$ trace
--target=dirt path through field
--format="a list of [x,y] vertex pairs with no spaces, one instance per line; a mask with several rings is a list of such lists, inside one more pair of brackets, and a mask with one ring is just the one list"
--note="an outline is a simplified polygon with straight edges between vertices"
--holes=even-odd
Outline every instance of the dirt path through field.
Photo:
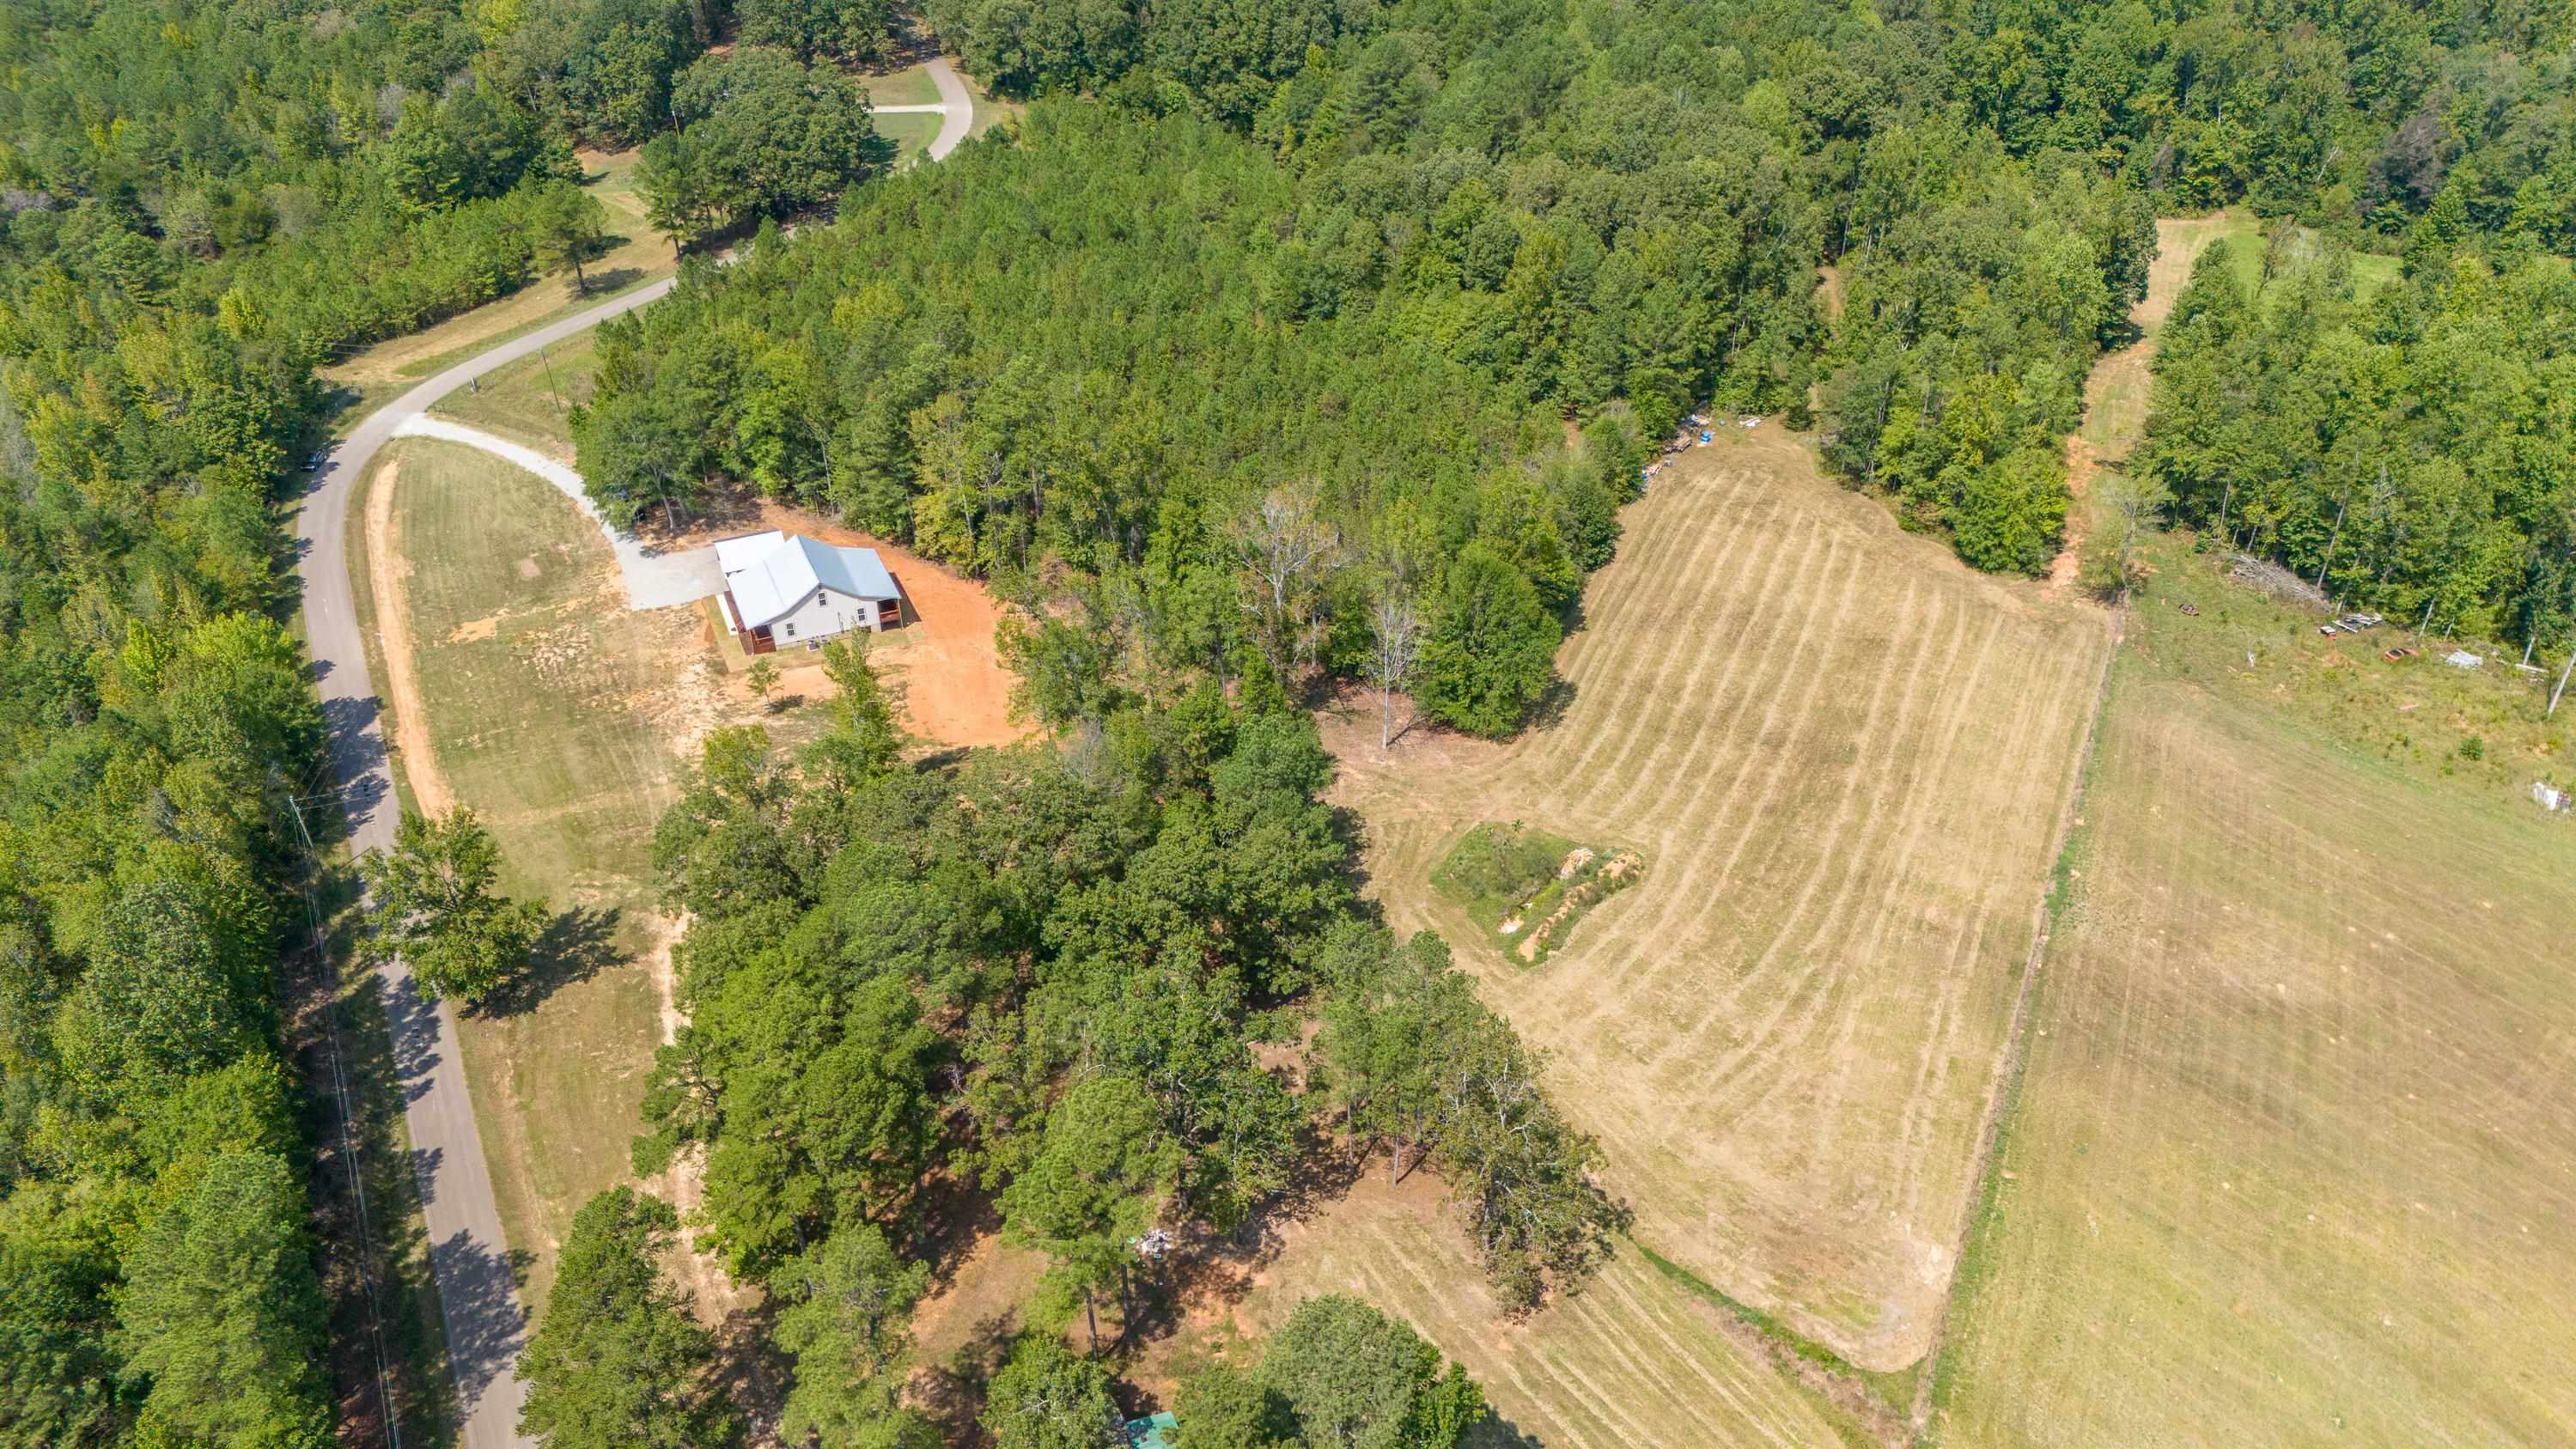
[[2132,308],[2131,317],[2143,334],[2137,343],[2103,355],[2086,379],[2084,425],[2066,439],[2065,461],[2069,502],[2062,549],[2050,565],[2051,586],[2063,589],[2075,582],[2088,520],[2084,504],[2099,468],[2123,463],[2143,432],[2156,338],[2203,251],[2239,220],[2223,214],[2213,217],[2157,220],[2157,253],[2150,267],[2147,295]]
[[[2052,587],[2063,589],[2072,586],[2080,568],[2080,554],[2087,532],[2088,517],[2084,506],[2102,458],[2092,444],[2079,433],[2070,433],[2066,439],[2065,463],[2068,504],[2060,553],[2052,559],[2047,576]],[[2108,356],[2094,369],[2097,375],[2113,361]],[[2088,381],[2088,413],[2092,407],[2093,385]],[[2142,341],[2124,352],[2132,352],[2151,345]]]
[[392,713],[393,747],[404,761],[404,775],[420,811],[441,815],[453,805],[453,795],[437,761],[415,665],[413,630],[406,583],[411,569],[401,558],[393,507],[400,462],[389,457],[369,489],[365,518],[366,553],[386,673],[386,697]]

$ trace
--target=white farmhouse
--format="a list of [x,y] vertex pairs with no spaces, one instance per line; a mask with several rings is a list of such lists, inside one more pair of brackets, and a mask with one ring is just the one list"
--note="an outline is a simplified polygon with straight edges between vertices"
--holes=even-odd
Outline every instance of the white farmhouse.
[[792,647],[818,648],[827,639],[856,630],[879,631],[902,625],[902,595],[895,580],[874,549],[830,545],[811,538],[772,530],[717,541],[714,546],[725,587],[719,596],[727,623],[747,653],[754,655]]

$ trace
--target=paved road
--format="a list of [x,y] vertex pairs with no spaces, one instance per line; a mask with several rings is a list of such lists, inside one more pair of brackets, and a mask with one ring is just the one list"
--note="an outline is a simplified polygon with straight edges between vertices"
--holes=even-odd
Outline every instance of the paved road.
[[969,93],[946,56],[938,56],[927,62],[926,67],[940,95],[943,118],[941,127],[927,148],[929,157],[934,160],[946,158],[966,136],[973,120],[973,105]]
[[930,159],[943,159],[964,139],[972,124],[973,108],[970,95],[946,57],[938,57],[924,65],[942,98],[938,103],[880,105],[871,107],[873,115],[941,113],[944,121],[927,148]]
[[[515,1367],[525,1333],[487,1164],[480,1144],[451,1005],[429,1006],[414,989],[407,966],[395,961],[379,968],[449,1348],[451,1373],[464,1403],[463,1449],[520,1449],[517,1419],[525,1395]],[[667,294],[676,279],[665,279],[506,343],[432,377],[367,417],[310,481],[295,522],[306,631],[331,740],[331,764],[357,853],[390,848],[398,817],[382,729],[382,705],[370,676],[351,584],[348,531],[350,496],[381,448],[438,399],[473,379]],[[927,64],[942,99],[943,123],[927,151],[943,159],[965,138],[973,119],[972,98],[944,56]]]
[[[515,1298],[506,1248],[460,1055],[452,1006],[425,1004],[414,989],[407,967],[397,962],[379,968],[450,1351],[451,1369],[465,1408],[464,1449],[516,1449],[523,1389],[514,1372],[526,1320]],[[429,379],[366,419],[313,478],[295,522],[307,636],[331,739],[331,765],[345,805],[355,852],[390,848],[397,817],[382,731],[381,704],[369,675],[347,554],[350,495],[382,446],[437,399],[482,374],[664,295],[674,283],[666,279],[505,344]]]
[[600,531],[616,558],[631,609],[657,609],[687,604],[714,595],[723,588],[721,569],[713,546],[676,549],[651,546],[633,534],[611,528],[589,496],[585,482],[575,469],[524,445],[440,417],[423,414],[406,419],[395,429],[398,437],[426,437],[457,443],[491,454],[541,478],[566,496]]

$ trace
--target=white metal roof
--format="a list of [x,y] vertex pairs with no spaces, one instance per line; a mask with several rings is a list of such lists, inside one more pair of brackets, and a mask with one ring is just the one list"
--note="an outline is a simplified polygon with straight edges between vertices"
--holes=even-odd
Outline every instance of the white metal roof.
[[895,600],[901,596],[895,582],[874,549],[831,545],[810,538],[774,530],[715,542],[719,566],[744,628],[764,627],[792,611],[823,586],[862,600]]

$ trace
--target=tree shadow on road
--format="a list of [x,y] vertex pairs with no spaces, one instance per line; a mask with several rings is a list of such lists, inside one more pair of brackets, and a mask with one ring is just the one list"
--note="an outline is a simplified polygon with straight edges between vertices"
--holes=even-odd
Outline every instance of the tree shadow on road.
[[433,1076],[444,1061],[437,1049],[438,1032],[434,1017],[435,1005],[422,997],[416,986],[407,985],[385,995],[383,1005],[393,1052],[392,1066],[404,1105],[420,1100],[430,1091]]
[[489,1387],[512,1370],[526,1338],[526,1320],[514,1292],[527,1267],[523,1254],[497,1253],[471,1240],[463,1230],[431,1245],[430,1252],[448,1331],[449,1364],[458,1394],[468,1416]]

